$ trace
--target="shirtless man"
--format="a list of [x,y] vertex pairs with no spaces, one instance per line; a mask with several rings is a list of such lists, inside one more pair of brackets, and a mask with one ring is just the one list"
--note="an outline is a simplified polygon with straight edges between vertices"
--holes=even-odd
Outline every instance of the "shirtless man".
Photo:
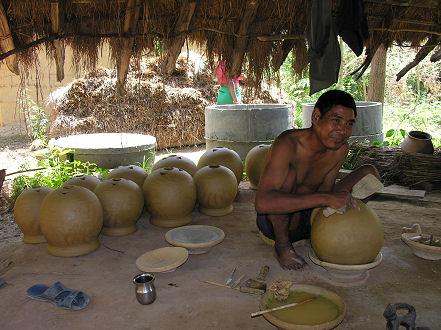
[[313,208],[318,207],[328,207],[345,211],[350,207],[358,207],[350,192],[354,184],[367,174],[371,173],[380,178],[376,168],[370,165],[365,165],[353,171],[339,182],[335,183],[339,171],[345,160],[349,150],[348,139],[351,135],[356,116],[356,105],[351,95],[339,90],[332,90],[323,94],[316,103],[311,117],[312,127],[305,129],[294,129],[285,131],[277,137],[268,153],[257,191],[255,205],[257,213],[257,225],[262,234],[275,241],[275,249],[278,260],[282,268],[300,270],[308,267],[304,259],[297,255],[291,243],[303,239],[310,238],[310,215]]

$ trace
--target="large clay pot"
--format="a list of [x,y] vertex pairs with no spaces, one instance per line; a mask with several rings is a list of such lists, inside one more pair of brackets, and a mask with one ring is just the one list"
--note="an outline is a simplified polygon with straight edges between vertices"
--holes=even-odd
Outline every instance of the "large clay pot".
[[209,166],[206,166],[198,170],[194,176],[194,180],[197,187],[197,193],[199,205],[199,211],[204,214],[212,216],[222,216],[231,213],[233,210],[233,202],[237,193],[237,182],[234,173],[227,167],[220,165],[213,165]]
[[198,162],[197,168],[200,169],[205,166],[214,165],[222,165],[230,169],[235,175],[238,185],[242,179],[243,171],[243,164],[239,155],[233,150],[229,149],[225,147],[217,147],[206,151],[200,158]]
[[184,156],[177,155],[173,154],[165,157],[156,162],[152,168],[152,172],[153,171],[160,168],[170,167],[174,167],[182,169],[186,171],[193,177],[197,170],[197,167],[195,163],[190,159]]
[[248,153],[245,160],[245,167],[247,176],[250,182],[250,189],[257,189],[259,184],[260,178],[265,162],[266,156],[271,146],[270,144],[262,144],[252,148]]
[[373,210],[360,200],[356,200],[361,210],[354,208],[350,208],[346,213],[342,214],[335,213],[327,218],[323,214],[323,208],[314,209],[311,218],[313,222],[311,230],[311,243],[314,250],[319,259],[331,263],[345,265],[359,265],[368,263],[373,261],[380,251],[382,246],[384,237],[382,224],[380,220]]
[[145,171],[142,167],[135,165],[128,165],[126,166],[119,166],[118,168],[111,170],[106,179],[120,178],[124,178],[132,181],[138,184],[138,186],[142,189],[145,180],[148,175],[147,171]]
[[98,198],[93,192],[86,188],[80,186],[68,185],[57,189],[49,193],[43,200],[40,210],[40,224],[41,230],[48,243],[47,247],[47,251],[54,256],[66,257],[70,257],[82,255],[92,252],[99,247],[98,236],[102,228],[103,222],[103,212],[101,204]]
[[92,191],[95,189],[95,188],[101,181],[97,178],[93,176],[89,175],[80,174],[73,177],[66,181],[63,185],[63,186],[68,185],[76,185],[84,187]]
[[15,221],[23,233],[23,237],[22,239],[24,243],[40,243],[47,242],[40,229],[39,213],[42,201],[53,189],[45,187],[40,187],[38,188],[34,188],[23,191],[18,197],[14,205],[14,217]]
[[172,167],[170,168],[159,168],[152,172],[147,178],[144,183],[143,189],[146,206],[151,214],[150,222],[154,225],[161,227],[175,227],[185,225],[192,221],[192,214],[196,201],[197,196],[195,183],[191,175],[184,170]]
[[142,212],[144,204],[144,198],[142,190],[135,182],[122,178],[115,178],[101,182],[98,184],[94,191],[100,201],[103,208],[103,224],[102,233],[111,236],[121,236],[131,234],[137,230],[136,223]]
[[431,140],[432,138],[430,134],[424,132],[418,131],[410,131],[405,139],[401,142],[401,149],[406,152],[413,153],[433,154],[434,148]]

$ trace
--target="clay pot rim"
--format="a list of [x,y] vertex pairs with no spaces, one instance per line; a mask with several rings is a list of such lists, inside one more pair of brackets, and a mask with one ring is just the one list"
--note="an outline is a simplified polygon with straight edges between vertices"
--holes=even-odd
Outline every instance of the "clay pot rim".
[[421,131],[409,131],[408,133],[408,137],[417,140],[424,140],[422,141],[431,140],[432,138],[432,136],[428,133]]
[[369,263],[363,264],[351,265],[341,264],[337,264],[324,261],[318,258],[313,249],[311,248],[309,252],[309,256],[311,260],[312,261],[316,264],[322,266],[322,267],[331,269],[347,271],[352,271],[367,270],[375,267],[381,263],[383,258],[383,254],[380,251],[373,261]]

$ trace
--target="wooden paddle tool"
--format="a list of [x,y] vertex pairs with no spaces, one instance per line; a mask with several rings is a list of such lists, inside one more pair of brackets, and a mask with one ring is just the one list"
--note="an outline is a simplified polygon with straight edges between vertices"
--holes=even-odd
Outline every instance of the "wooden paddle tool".
[[295,303],[291,303],[289,304],[276,307],[264,310],[262,310],[257,312],[251,313],[251,317],[259,316],[260,315],[271,312],[275,311],[292,307],[311,301],[316,298],[314,297],[313,297],[303,301]]
[[[375,193],[381,191],[385,186],[372,174],[367,174],[353,186],[352,191],[352,196],[357,199],[364,199]],[[323,214],[326,218],[335,213],[343,214],[343,210],[339,209],[335,209],[328,207],[323,210]]]
[[269,270],[269,266],[263,266],[261,269],[259,274],[257,278],[253,279],[251,278],[245,281],[243,285],[240,287],[240,291],[242,292],[254,294],[264,294],[266,290],[267,286],[265,279],[267,274]]

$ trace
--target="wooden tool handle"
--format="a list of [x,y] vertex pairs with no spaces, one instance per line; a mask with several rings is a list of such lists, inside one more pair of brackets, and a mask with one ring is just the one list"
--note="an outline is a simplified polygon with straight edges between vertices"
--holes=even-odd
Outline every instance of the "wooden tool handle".
[[288,304],[286,305],[281,306],[268,309],[252,313],[251,312],[251,317],[259,316],[260,315],[271,312],[296,306],[302,304],[303,304],[312,300],[316,298],[314,297],[312,298],[310,298],[301,302]]
[[206,280],[205,282],[204,280],[205,283],[217,286],[226,288],[235,290],[239,290],[241,289],[234,287],[236,288],[219,283]]

